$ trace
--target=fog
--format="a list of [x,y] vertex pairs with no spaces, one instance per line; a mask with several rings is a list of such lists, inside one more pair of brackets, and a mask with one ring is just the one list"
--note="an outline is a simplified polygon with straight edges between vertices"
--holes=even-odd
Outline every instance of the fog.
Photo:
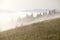
[[[23,22],[18,24],[19,28],[21,26],[29,25],[35,23],[42,22],[47,20],[51,20],[56,18],[60,18],[60,13],[55,13],[57,14],[52,15],[54,14],[50,15],[49,14],[44,16],[44,15],[41,17],[34,19],[31,21],[32,20],[28,21],[26,18],[27,21],[23,21]],[[35,17],[36,17],[36,16],[35,15]]]
[[24,17],[25,13],[23,16],[23,12],[21,15],[19,11],[19,13],[12,13],[4,12],[0,12],[0,30],[4,29],[2,30],[4,30],[8,29],[13,28],[16,26],[17,19],[20,15],[20,17]]
[[[17,21],[18,17],[22,18],[26,17],[26,14],[31,15],[32,13],[20,12],[15,12],[9,13],[11,12],[7,13],[9,12],[0,12],[0,31],[3,31],[11,29],[16,28],[17,25],[18,27],[18,22]],[[27,22],[23,22],[23,25],[28,25],[32,23],[41,22],[45,20],[51,19],[55,18],[60,17],[60,13],[58,14],[57,14],[49,16],[44,16],[40,18],[35,19],[34,21]],[[37,13],[34,13],[33,16],[36,17]],[[20,24],[19,23],[19,25],[20,25]]]
[[[24,10],[28,9],[26,10],[37,9],[60,9],[60,0],[0,0],[0,29],[1,31],[6,30],[12,28],[16,28],[14,27],[18,24],[15,23],[17,23],[17,19],[20,15],[21,18],[24,18],[26,14],[25,12],[20,12],[20,10]],[[36,15],[36,13],[34,13],[34,18]],[[28,13],[28,15],[31,15],[31,13]]]
[[[23,18],[25,17],[27,13],[23,12],[10,12],[2,11],[4,12],[0,12],[0,31],[9,30],[7,29],[15,28],[17,24],[17,21],[18,17]],[[28,13],[28,15],[31,15],[31,13]],[[36,16],[36,14],[33,15]]]

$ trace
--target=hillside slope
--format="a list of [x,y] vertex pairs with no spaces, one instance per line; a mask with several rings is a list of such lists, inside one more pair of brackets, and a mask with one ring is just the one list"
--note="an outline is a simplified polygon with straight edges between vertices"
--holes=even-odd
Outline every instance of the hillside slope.
[[57,18],[52,20],[48,20],[41,22],[35,23],[30,25],[24,26],[14,29],[13,29],[6,31],[0,33],[0,40],[60,40],[60,18]]

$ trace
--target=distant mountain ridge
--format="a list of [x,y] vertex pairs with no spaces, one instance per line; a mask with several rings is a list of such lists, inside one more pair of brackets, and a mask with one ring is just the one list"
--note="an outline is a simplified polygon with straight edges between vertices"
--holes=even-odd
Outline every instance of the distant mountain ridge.
[[60,10],[56,9],[33,9],[31,10],[21,10],[24,12],[46,12],[54,10],[59,11],[60,11]]
[[46,12],[54,10],[59,11],[60,11],[59,9],[32,9],[28,10],[30,9],[20,10],[1,10],[0,8],[0,12]]

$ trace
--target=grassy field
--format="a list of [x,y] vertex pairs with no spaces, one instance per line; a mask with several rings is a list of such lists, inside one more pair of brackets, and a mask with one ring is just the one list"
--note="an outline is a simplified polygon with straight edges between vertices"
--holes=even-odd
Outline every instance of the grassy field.
[[35,23],[30,25],[24,26],[14,29],[13,29],[6,31],[0,33],[0,40],[60,40],[60,18],[55,18],[57,19],[42,21],[44,22]]

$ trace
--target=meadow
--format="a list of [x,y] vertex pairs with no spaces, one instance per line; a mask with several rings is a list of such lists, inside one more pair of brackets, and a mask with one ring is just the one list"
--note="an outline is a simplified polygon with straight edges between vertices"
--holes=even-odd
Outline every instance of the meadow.
[[55,18],[57,19],[48,20],[41,22],[35,23],[28,25],[20,27],[15,27],[17,28],[6,31],[0,32],[0,40],[60,40],[60,18]]

